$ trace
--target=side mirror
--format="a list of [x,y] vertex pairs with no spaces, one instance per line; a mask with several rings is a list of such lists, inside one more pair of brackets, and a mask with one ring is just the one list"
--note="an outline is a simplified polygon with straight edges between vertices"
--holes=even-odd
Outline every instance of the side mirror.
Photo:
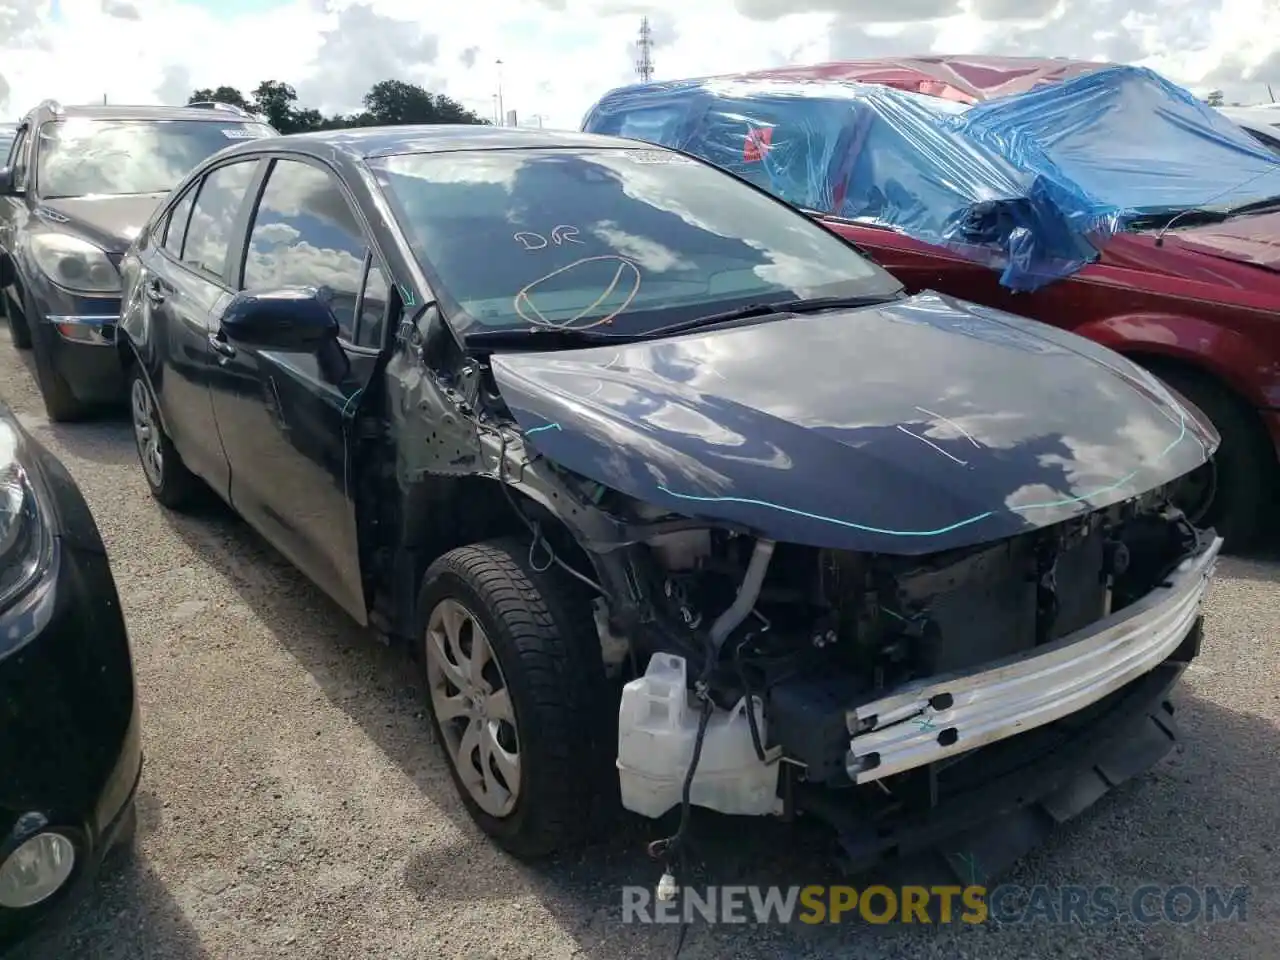
[[10,167],[0,167],[0,196],[16,196],[20,192],[15,189],[14,178],[14,170]]
[[325,343],[335,342],[339,331],[338,321],[326,298],[315,287],[291,287],[267,292],[251,293],[241,292],[232,299],[221,320],[221,328],[229,341],[270,349],[305,351],[319,350]]

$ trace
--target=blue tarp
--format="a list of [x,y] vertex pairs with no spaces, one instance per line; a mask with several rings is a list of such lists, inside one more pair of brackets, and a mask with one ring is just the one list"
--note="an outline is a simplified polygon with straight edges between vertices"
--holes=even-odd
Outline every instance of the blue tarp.
[[1111,234],[1142,224],[1158,224],[1186,209],[1224,209],[1280,195],[1280,159],[1223,116],[1150,70],[1114,65],[1056,85],[968,107],[886,87],[843,82],[719,78],[640,85],[613,91],[596,104],[584,119],[583,130],[634,138],[679,148],[720,165],[798,206],[895,229],[924,242],[944,246],[999,270],[1005,287],[1027,291],[1072,273],[1094,259]]

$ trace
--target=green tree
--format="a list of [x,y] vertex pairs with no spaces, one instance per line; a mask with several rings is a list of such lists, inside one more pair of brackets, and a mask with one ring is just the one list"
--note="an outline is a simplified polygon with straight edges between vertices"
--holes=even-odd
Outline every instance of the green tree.
[[455,123],[481,125],[486,125],[492,123],[487,119],[483,118],[457,101],[443,94],[434,95],[436,114],[440,123]]
[[420,86],[397,80],[384,80],[375,84],[363,98],[365,113],[361,118],[361,125],[371,124],[384,125],[453,123],[480,124],[486,121],[448,96],[432,94]]
[[1220,107],[1224,105],[1225,99],[1223,91],[1219,90],[1214,90],[1209,93],[1204,102],[1211,107]]
[[236,106],[252,112],[253,107],[240,91],[230,86],[220,86],[212,89],[204,88],[195,90],[189,98],[188,103],[215,101]]
[[309,110],[299,111],[295,106],[297,99],[296,90],[289,84],[274,80],[261,82],[253,92],[254,110],[266,118],[275,129],[284,134],[301,132],[316,128],[321,118],[318,112]]
[[187,102],[214,100],[239,106],[263,117],[279,132],[286,133],[386,125],[458,123],[467,124],[485,124],[490,123],[449,96],[432,93],[417,85],[397,80],[386,80],[376,83],[362,98],[364,110],[355,114],[326,117],[315,109],[299,107],[296,90],[287,83],[273,80],[260,82],[248,99],[235,88],[227,86],[195,90]]
[[435,119],[435,108],[431,94],[416,85],[397,80],[384,80],[375,84],[364,96],[362,101],[370,120],[375,124],[431,123]]

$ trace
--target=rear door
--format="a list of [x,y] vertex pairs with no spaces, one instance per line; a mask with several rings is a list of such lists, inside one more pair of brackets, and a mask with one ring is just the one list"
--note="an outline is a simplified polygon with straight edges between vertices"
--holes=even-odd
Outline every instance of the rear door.
[[172,209],[166,222],[162,241],[143,263],[139,302],[129,308],[144,311],[148,368],[167,432],[188,468],[204,479],[224,498],[229,496],[230,470],[216,425],[210,393],[210,378],[224,374],[212,361],[211,336],[217,331],[217,319],[232,296],[229,261],[234,239],[248,216],[247,199],[261,162],[255,158],[219,165],[189,187]]
[[293,286],[313,286],[327,291],[339,320],[340,340],[320,352],[265,349],[223,339],[216,362],[221,373],[213,380],[213,406],[231,469],[230,499],[239,513],[360,622],[368,622],[360,569],[351,458],[354,415],[362,390],[372,375],[389,323],[387,273],[345,188],[331,169],[298,157],[274,160],[247,228],[240,287],[249,293]]

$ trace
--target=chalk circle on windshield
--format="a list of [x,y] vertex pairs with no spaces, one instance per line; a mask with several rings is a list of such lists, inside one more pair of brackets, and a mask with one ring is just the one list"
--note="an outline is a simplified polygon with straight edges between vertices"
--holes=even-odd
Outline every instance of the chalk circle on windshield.
[[[514,309],[521,318],[534,326],[564,329],[587,329],[612,323],[615,318],[629,308],[640,290],[641,276],[639,268],[632,260],[616,255],[601,255],[582,258],[560,267],[522,287],[513,299]],[[580,269],[589,264],[604,264],[612,262],[616,266],[602,292],[589,304],[573,316],[562,320],[549,320],[534,303],[532,295],[538,287],[573,271],[584,272]],[[603,315],[584,323],[578,323],[602,308],[608,310]],[[604,306],[616,296],[616,305]]]

